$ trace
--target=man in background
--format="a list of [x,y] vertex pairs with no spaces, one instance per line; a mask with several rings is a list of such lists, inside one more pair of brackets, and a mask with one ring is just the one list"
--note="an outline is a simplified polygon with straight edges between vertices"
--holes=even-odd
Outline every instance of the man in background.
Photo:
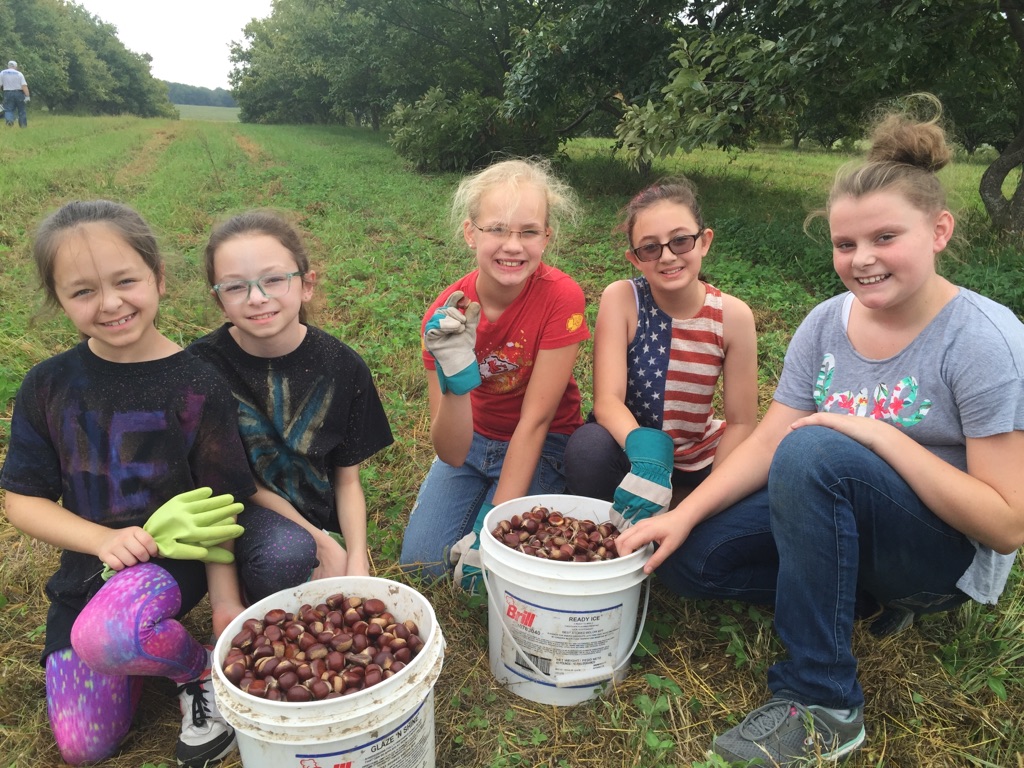
[[20,128],[27,127],[27,119],[26,104],[30,99],[30,91],[24,76],[17,68],[17,62],[13,60],[8,62],[7,69],[0,71],[0,84],[3,90],[3,106],[5,119],[8,126],[13,126],[16,111]]

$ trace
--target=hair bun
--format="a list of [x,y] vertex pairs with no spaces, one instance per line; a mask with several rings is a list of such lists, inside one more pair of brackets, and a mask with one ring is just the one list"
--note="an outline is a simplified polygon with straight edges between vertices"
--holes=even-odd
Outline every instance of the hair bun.
[[936,113],[930,120],[920,120],[903,113],[889,114],[877,124],[872,133],[872,145],[867,157],[868,162],[891,162],[909,165],[934,173],[948,165],[952,159],[952,151],[947,142],[945,132],[939,123],[941,115],[941,106],[935,97],[922,96],[935,107]]

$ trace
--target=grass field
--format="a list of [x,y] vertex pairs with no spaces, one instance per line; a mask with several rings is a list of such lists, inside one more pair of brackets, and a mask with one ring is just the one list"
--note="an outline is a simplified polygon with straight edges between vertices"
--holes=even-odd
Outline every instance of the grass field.
[[[12,398],[27,368],[75,342],[74,330],[60,317],[42,315],[29,259],[31,231],[42,215],[71,198],[108,197],[134,205],[160,233],[168,261],[168,291],[159,322],[167,334],[184,345],[221,322],[201,281],[201,251],[213,221],[250,206],[277,206],[302,226],[320,279],[314,321],[362,353],[374,374],[397,441],[363,468],[375,574],[405,580],[395,566],[409,509],[431,458],[425,379],[419,359],[418,327],[422,311],[440,289],[472,266],[447,217],[446,203],[458,177],[412,174],[381,137],[366,131],[319,126],[260,126],[204,119],[60,118],[39,115],[28,131],[6,132],[4,173],[0,176],[0,411],[0,449],[6,446]],[[433,604],[448,642],[444,668],[436,689],[437,766],[547,766],[616,768],[720,765],[704,755],[711,738],[766,698],[765,670],[783,651],[773,636],[770,613],[737,604],[681,602],[654,583],[645,636],[625,682],[606,697],[568,709],[535,705],[496,685],[488,669],[485,599],[453,592],[447,583],[418,587]],[[899,636],[878,641],[858,626],[854,643],[867,699],[867,745],[847,766],[1017,767],[1024,765],[1024,597],[1019,566],[999,607],[973,606],[924,620]],[[820,206],[841,156],[767,149],[749,155],[704,151],[660,163],[655,172],[684,172],[697,182],[715,242],[705,266],[709,279],[753,306],[759,329],[762,406],[767,406],[790,333],[812,304],[839,290],[824,232],[817,225],[803,233],[806,212]],[[46,614],[44,583],[57,564],[53,549],[24,537],[0,518],[0,766],[62,766],[48,727],[39,657]],[[557,165],[585,200],[586,214],[550,254],[550,260],[576,278],[586,291],[591,324],[603,286],[630,273],[615,226],[618,210],[643,182],[610,159],[609,141],[589,140],[572,144]],[[947,172],[963,235],[947,268],[955,281],[980,290],[1024,313],[1020,249],[987,236],[976,190],[983,167],[966,162]],[[112,768],[171,765],[178,724],[177,704],[167,681],[148,681],[137,724]],[[590,344],[582,350],[576,372],[589,406]],[[201,607],[187,621],[199,637],[209,632],[208,615]],[[237,754],[222,765],[239,768]]]
[[226,107],[191,105],[175,105],[181,119],[186,120],[199,120],[223,122],[237,122],[239,110],[237,107]]

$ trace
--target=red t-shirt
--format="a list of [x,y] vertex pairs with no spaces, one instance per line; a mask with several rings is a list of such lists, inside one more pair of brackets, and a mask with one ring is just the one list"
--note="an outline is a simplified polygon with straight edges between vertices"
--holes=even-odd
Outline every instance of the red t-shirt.
[[[556,268],[543,263],[529,279],[522,292],[494,324],[482,315],[477,331],[476,354],[483,383],[471,392],[475,431],[490,439],[508,441],[516,428],[538,350],[559,348],[586,340],[591,336],[584,315],[585,301],[583,291],[573,279]],[[572,375],[548,431],[552,433],[570,434],[582,424],[580,392]],[[479,270],[474,270],[444,290],[427,310],[421,325],[421,336],[427,322],[439,306],[456,290],[461,290],[469,300],[479,301],[476,286]],[[425,368],[433,371],[437,365],[425,347],[422,352]]]

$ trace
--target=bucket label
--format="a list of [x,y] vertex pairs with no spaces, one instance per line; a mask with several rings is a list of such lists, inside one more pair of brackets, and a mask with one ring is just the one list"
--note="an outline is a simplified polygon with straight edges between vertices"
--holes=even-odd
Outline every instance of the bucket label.
[[431,692],[410,717],[391,731],[349,749],[320,753],[312,753],[307,750],[295,755],[296,761],[295,768],[421,768],[425,765],[433,765],[435,739],[433,709],[433,693]]
[[[622,626],[622,602],[589,610],[555,608],[524,600],[505,590],[505,624],[510,634],[530,663],[544,674],[556,678],[610,668],[614,664]],[[511,642],[503,635],[501,654],[503,663],[525,677],[543,682]]]

